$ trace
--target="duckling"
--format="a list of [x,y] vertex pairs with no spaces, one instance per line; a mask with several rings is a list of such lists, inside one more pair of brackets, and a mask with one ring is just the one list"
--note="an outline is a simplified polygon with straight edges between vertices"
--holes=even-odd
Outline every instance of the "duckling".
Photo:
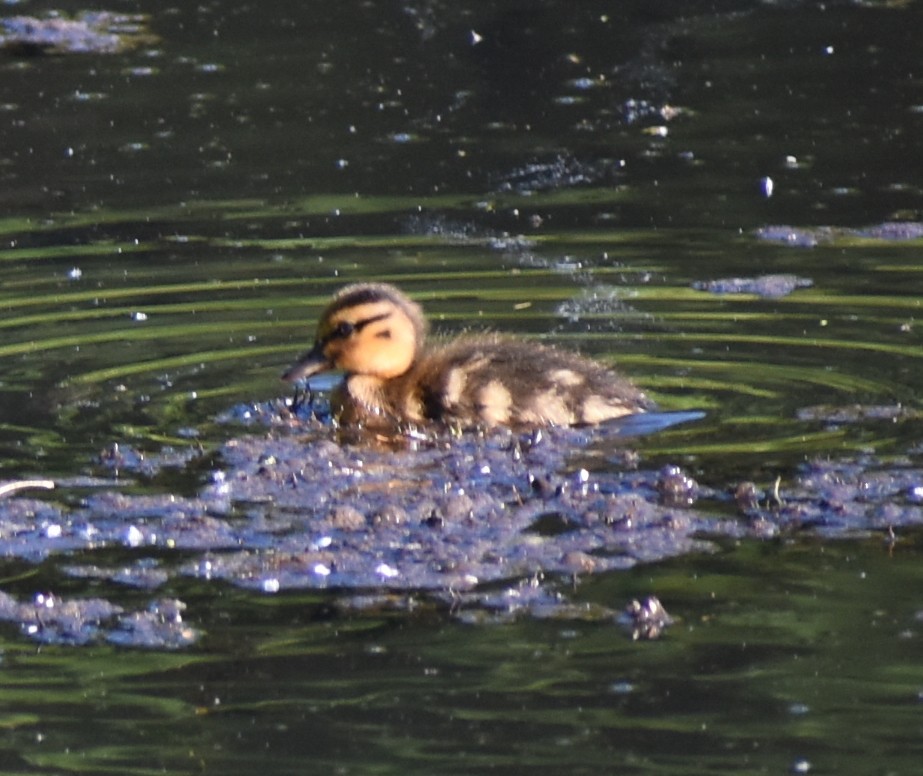
[[464,335],[444,345],[425,346],[427,327],[422,308],[395,287],[387,284],[363,283],[346,286],[337,293],[321,315],[313,347],[281,376],[291,383],[325,371],[342,369],[346,377],[331,398],[332,411],[341,423],[370,425],[411,424],[439,421],[452,425],[525,427],[590,425],[653,408],[648,398],[626,380],[593,360],[551,347],[496,334]]

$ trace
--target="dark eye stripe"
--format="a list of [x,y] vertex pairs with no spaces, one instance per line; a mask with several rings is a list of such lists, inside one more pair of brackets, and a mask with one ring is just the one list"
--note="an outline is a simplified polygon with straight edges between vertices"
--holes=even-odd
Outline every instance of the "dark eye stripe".
[[387,312],[353,323],[346,321],[340,322],[323,340],[324,344],[336,339],[346,339],[354,333],[360,331],[367,326],[378,321],[388,318],[392,313]]

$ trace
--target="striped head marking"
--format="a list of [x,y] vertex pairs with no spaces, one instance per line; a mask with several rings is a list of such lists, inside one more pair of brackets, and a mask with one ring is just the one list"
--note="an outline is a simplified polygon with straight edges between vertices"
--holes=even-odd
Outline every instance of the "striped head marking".
[[314,347],[283,377],[290,380],[297,379],[328,370],[341,370],[349,374],[372,376],[384,380],[392,379],[406,373],[416,358],[425,332],[421,309],[394,287],[381,284],[361,284],[346,287],[338,293],[322,314],[317,331]]

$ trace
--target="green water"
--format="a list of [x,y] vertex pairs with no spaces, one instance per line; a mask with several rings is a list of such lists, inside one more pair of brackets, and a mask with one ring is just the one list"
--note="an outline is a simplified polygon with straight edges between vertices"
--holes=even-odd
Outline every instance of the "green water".
[[[921,380],[919,240],[860,239],[850,232],[809,249],[759,239],[754,230],[771,224],[848,227],[921,219],[919,4],[626,3],[270,2],[168,7],[140,2],[160,42],[125,54],[0,59],[0,178],[0,459],[3,477],[74,477],[106,445],[216,445],[233,432],[213,419],[235,403],[279,396],[278,374],[307,343],[318,311],[336,287],[359,278],[397,282],[424,304],[438,332],[492,327],[579,348],[619,367],[668,409],[705,409],[706,420],[637,441],[643,464],[682,463],[702,482],[721,489],[751,478],[765,487],[809,458],[868,452],[897,456],[920,447],[919,421],[831,424],[798,419],[798,411],[821,404],[911,405]],[[914,773],[919,769],[921,718],[919,533],[907,530],[892,548],[878,534],[833,542],[798,533],[773,542],[724,543],[719,552],[579,580],[573,600],[619,609],[630,597],[656,594],[678,621],[662,642],[633,642],[610,622],[537,618],[465,623],[422,602],[416,611],[344,611],[325,593],[266,596],[192,578],[158,592],[187,602],[187,620],[206,634],[196,646],[180,652],[41,647],[4,625],[0,669],[0,770],[10,773],[478,772],[759,773]],[[65,575],[62,557],[3,563],[4,590],[27,600],[38,591],[143,603],[149,593]],[[783,298],[712,294],[691,288],[694,281],[789,273],[813,281]],[[28,2],[10,12],[41,14],[45,5]],[[112,564],[133,559],[126,548],[104,558]]]

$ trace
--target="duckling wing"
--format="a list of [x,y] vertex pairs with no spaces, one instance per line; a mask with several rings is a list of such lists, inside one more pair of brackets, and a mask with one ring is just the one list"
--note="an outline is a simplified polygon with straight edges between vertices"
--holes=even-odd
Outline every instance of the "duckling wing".
[[431,418],[478,424],[523,426],[592,424],[651,408],[649,400],[628,381],[596,362],[576,354],[524,341],[493,336],[462,338],[425,359],[421,373],[421,398],[425,414]]

